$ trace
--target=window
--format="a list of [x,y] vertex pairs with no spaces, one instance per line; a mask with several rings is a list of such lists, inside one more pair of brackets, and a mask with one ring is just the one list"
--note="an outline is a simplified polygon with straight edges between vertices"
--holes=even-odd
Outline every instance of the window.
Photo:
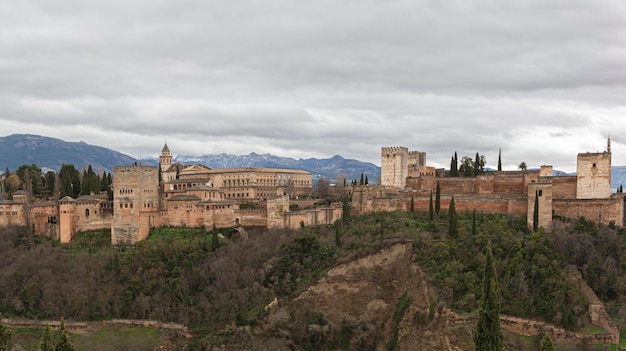
[[542,190],[538,190],[538,196],[542,196]]
[[85,209],[85,217],[89,217],[89,209]]

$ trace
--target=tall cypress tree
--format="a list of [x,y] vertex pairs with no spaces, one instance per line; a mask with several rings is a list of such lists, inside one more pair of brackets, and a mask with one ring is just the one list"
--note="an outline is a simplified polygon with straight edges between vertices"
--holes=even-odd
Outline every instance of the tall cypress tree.
[[449,220],[448,233],[450,237],[455,238],[459,235],[458,234],[457,219],[458,219],[455,207],[455,204],[454,197],[452,196],[449,207],[448,214]]
[[0,351],[8,351],[9,349],[9,342],[13,334],[12,330],[5,326],[1,325],[0,326]]
[[55,351],[77,351],[74,345],[72,344],[70,336],[68,332],[66,331],[63,318],[62,320],[61,318],[61,323],[59,333],[59,337],[58,342],[55,348]]
[[501,155],[501,148],[499,149],[498,164],[498,171],[502,171]]
[[364,175],[365,174],[361,173],[359,185],[364,185]]
[[552,340],[548,335],[544,335],[541,340],[540,347],[540,351],[556,351],[556,348]]
[[458,176],[458,156],[456,151],[455,150],[454,157],[454,176]]
[[473,335],[475,349],[479,351],[503,351],[503,336],[500,327],[500,321],[499,317],[500,311],[500,305],[498,299],[498,286],[494,260],[491,248],[491,242],[489,241],[487,246],[486,259],[483,277],[482,295],[480,303],[479,317],[477,325]]
[[38,351],[54,351],[55,348],[53,344],[50,329],[47,323],[45,327],[42,337],[40,340]]
[[435,212],[438,216],[440,214],[441,200],[441,192],[440,183],[441,182],[437,181],[436,189],[435,206]]
[[477,176],[480,172],[481,168],[480,166],[481,162],[480,157],[478,152],[477,152],[475,157],[474,166],[474,176]]
[[538,195],[538,191],[536,191],[535,196],[534,208],[533,215],[533,230],[535,233],[538,229],[539,225],[539,206]]

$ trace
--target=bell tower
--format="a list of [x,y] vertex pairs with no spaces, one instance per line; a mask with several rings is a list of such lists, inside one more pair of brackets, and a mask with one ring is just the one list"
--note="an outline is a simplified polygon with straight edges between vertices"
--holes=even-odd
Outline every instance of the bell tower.
[[161,168],[161,172],[166,171],[172,164],[172,156],[166,142],[165,142],[164,146],[161,152],[159,159],[160,166]]

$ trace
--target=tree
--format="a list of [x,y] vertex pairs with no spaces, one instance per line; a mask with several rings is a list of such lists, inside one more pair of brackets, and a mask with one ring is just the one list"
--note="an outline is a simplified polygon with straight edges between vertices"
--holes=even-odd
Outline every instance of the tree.
[[455,238],[458,236],[458,219],[455,207],[455,203],[453,195],[450,202],[448,213],[449,218],[449,228],[448,226],[449,231],[448,232],[450,237]]
[[53,344],[49,326],[46,323],[45,328],[42,337],[40,340],[38,351],[54,351],[55,349],[54,345]]
[[498,164],[497,168],[498,166],[498,171],[502,171],[501,154],[501,149],[499,149]]
[[63,164],[59,173],[59,176],[61,185],[60,198],[62,198],[66,196],[70,196],[76,198],[80,195],[81,186],[80,181],[80,173],[75,169],[74,165],[70,164]]
[[494,260],[490,240],[487,245],[486,259],[484,268],[482,290],[482,295],[480,303],[479,317],[477,325],[473,334],[473,338],[476,350],[483,351],[503,351],[503,336],[500,327],[500,321],[499,317],[500,311],[500,306],[498,298],[498,286]]
[[540,347],[540,351],[556,351],[556,348],[552,340],[548,335],[544,335],[541,340]]
[[0,326],[0,351],[8,351],[9,349],[9,342],[13,334],[12,330],[5,326],[1,325]]
[[365,185],[368,185],[369,184],[368,177],[366,174],[365,179]]
[[6,180],[7,193],[8,192],[12,192],[18,191],[21,185],[21,181],[18,175],[14,173],[13,172]]
[[475,157],[474,166],[474,176],[477,176],[481,171],[480,165],[481,161],[480,157],[478,152],[477,152]]
[[75,347],[71,342],[71,338],[68,332],[66,331],[63,318],[62,317],[59,332],[59,337],[58,342],[55,348],[55,351],[77,351]]
[[365,174],[361,173],[359,184],[360,185],[364,185],[364,175]]
[[436,189],[435,206],[435,212],[438,216],[440,214],[441,202],[441,190],[440,183],[441,182],[437,181]]
[[456,150],[454,154],[452,157],[451,161],[450,176],[453,177],[457,177],[458,175],[458,158]]
[[523,170],[521,171],[525,171],[527,170],[527,166],[525,162],[523,161],[518,165],[518,169]]
[[313,188],[313,192],[318,198],[322,198],[326,197],[329,194],[330,190],[330,181],[328,178],[322,177],[316,183]]
[[533,230],[535,233],[538,229],[539,225],[539,200],[538,191],[536,191],[535,196],[534,208],[533,215]]
[[[415,212],[414,198],[412,195],[410,205],[410,212],[413,213]],[[431,196],[431,203],[432,201],[432,194]]]
[[32,195],[39,195],[43,189],[44,179],[40,169],[35,163],[30,165],[21,165],[15,172],[23,182],[22,185],[26,185],[28,180],[32,191]]
[[475,163],[473,159],[471,157],[467,156],[463,156],[461,160],[461,164],[459,167],[459,171],[463,173],[466,176],[470,176],[474,175],[474,171]]

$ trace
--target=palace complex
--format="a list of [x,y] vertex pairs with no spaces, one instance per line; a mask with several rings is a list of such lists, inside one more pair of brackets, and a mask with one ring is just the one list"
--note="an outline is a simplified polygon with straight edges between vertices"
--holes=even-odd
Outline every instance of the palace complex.
[[81,231],[111,228],[112,244],[132,244],[147,237],[151,228],[163,226],[211,227],[261,226],[272,228],[298,228],[303,225],[332,224],[343,214],[341,204],[301,211],[290,211],[290,202],[312,195],[312,175],[307,171],[269,168],[247,168],[213,169],[200,164],[184,165],[174,162],[170,151],[166,143],[160,155],[160,166],[134,165],[114,167],[113,184],[113,201],[107,200],[106,194],[81,196],[77,199],[67,196],[58,201],[32,202],[24,191],[13,193],[13,199],[0,201],[0,225],[23,225],[34,228],[35,234],[47,236],[58,239],[62,242],[69,242],[76,233]]
[[484,172],[475,176],[451,176],[449,171],[426,166],[426,153],[411,151],[405,147],[383,147],[381,151],[381,184],[377,186],[357,187],[353,191],[352,211],[357,214],[377,211],[410,210],[412,201],[415,211],[429,211],[430,195],[435,194],[438,183],[440,188],[441,208],[447,208],[453,196],[457,211],[476,210],[480,212],[499,213],[526,217],[530,229],[533,223],[536,198],[538,206],[538,224],[547,231],[551,231],[553,216],[572,218],[584,217],[595,222],[623,226],[625,219],[624,207],[625,199],[623,193],[611,193],[611,158],[610,139],[606,151],[597,153],[580,153],[577,157],[577,174],[573,176],[554,176],[552,166],[543,166],[537,170],[503,171]]
[[[86,195],[75,198],[67,196],[57,201],[32,201],[25,191],[14,192],[12,200],[0,200],[0,225],[21,225],[34,230],[35,235],[44,235],[69,243],[77,232],[111,228],[112,244],[131,244],[146,238],[151,228],[163,226],[211,227],[260,226],[271,228],[295,228],[333,223],[342,216],[342,204],[304,210],[290,211],[290,204],[312,194],[312,175],[302,170],[263,168],[244,168],[212,169],[201,164],[185,165],[174,163],[169,147],[165,144],[160,155],[160,166],[130,165],[114,167],[112,202],[105,194]],[[577,174],[573,176],[554,176],[552,166],[542,166],[538,170],[490,171],[473,176],[451,176],[449,171],[427,166],[426,153],[411,151],[405,147],[382,147],[381,152],[381,185],[352,186],[345,190],[352,192],[352,214],[360,214],[378,211],[409,210],[428,211],[431,197],[439,184],[441,208],[447,208],[453,196],[457,211],[476,210],[480,212],[508,214],[527,218],[529,228],[533,225],[536,202],[538,209],[538,225],[551,232],[553,217],[576,218],[583,217],[599,223],[623,226],[625,222],[625,198],[623,193],[611,193],[611,152],[609,139],[606,151],[595,153],[580,153],[577,157]]]

